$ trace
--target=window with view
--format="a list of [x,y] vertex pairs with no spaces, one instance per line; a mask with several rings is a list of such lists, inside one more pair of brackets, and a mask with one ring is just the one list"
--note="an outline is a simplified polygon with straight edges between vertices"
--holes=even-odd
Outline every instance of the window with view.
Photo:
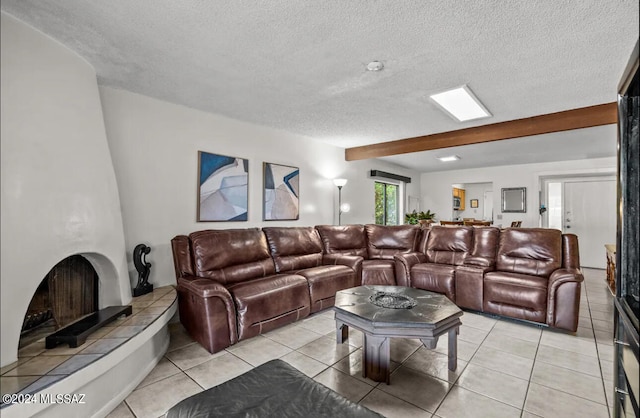
[[380,182],[375,182],[375,223],[381,225],[399,225],[399,215],[398,217],[399,207],[398,203],[399,199],[399,185]]

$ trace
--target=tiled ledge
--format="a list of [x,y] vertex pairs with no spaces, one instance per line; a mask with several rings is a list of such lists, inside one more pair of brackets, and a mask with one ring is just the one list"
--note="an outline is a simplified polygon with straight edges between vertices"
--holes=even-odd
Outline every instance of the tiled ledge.
[[[164,318],[164,328],[169,318],[168,311],[171,316],[176,309],[176,291],[172,285],[155,289],[152,293],[132,299],[133,314],[128,317],[122,317],[99,329],[90,335],[84,344],[76,348],[71,348],[66,345],[61,345],[53,349],[45,349],[45,338],[19,350],[17,361],[0,369],[0,387],[2,394],[32,394],[46,389],[71,377],[76,373],[103,359],[111,357],[123,357],[115,355],[127,350],[128,343],[152,326],[157,327],[155,323],[160,317]],[[2,404],[3,415],[13,409],[10,405]]]

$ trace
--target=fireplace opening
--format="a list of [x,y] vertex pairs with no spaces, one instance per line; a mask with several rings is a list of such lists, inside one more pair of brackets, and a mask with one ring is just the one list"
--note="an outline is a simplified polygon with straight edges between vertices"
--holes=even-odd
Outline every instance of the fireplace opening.
[[98,310],[98,295],[99,281],[98,274],[87,259],[79,255],[73,255],[56,264],[43,279],[37,289],[29,305],[23,322],[19,345],[20,349],[44,337],[73,322]]

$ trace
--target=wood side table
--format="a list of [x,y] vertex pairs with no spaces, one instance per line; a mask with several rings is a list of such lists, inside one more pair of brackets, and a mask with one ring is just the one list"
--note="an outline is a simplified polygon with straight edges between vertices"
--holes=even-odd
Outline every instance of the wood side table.
[[616,245],[610,244],[605,244],[607,262],[606,267],[606,281],[612,294],[615,296],[616,292],[616,282],[615,284],[616,276]]

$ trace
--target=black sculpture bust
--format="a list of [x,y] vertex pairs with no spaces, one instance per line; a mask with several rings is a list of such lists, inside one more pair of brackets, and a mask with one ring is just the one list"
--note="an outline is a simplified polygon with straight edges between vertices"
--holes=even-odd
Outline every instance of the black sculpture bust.
[[152,264],[146,261],[146,255],[150,253],[150,248],[144,244],[139,244],[134,248],[133,255],[134,266],[138,272],[138,280],[137,285],[133,290],[133,296],[135,297],[144,295],[153,291],[153,284],[149,283],[148,281],[151,265]]

